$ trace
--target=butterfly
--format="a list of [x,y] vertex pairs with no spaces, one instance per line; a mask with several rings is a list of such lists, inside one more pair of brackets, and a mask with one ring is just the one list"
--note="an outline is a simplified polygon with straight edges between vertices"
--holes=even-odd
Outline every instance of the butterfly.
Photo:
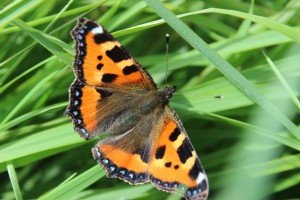
[[105,28],[94,21],[84,18],[80,18],[71,33],[73,39],[75,43],[75,57],[73,63],[73,70],[76,77],[69,89],[69,105],[64,113],[72,119],[75,129],[83,139],[88,140],[96,137],[103,133],[107,133],[108,137],[98,142],[92,149],[92,153],[95,160],[105,168],[108,178],[118,178],[132,185],[137,185],[150,182],[158,189],[167,192],[175,192],[190,200],[207,199],[208,193],[208,178],[181,122],[174,110],[168,105],[169,101],[176,89],[176,86],[166,86],[158,89],[151,76],[124,48]]

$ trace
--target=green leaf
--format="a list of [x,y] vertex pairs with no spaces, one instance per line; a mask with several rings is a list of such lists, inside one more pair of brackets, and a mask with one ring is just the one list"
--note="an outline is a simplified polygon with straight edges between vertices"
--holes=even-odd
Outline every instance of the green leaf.
[[17,176],[14,166],[12,164],[8,164],[7,167],[7,169],[9,176],[12,186],[13,190],[14,190],[15,198],[17,200],[21,200],[23,199],[21,193],[19,185]]
[[99,166],[94,166],[85,172],[69,181],[58,186],[44,195],[43,195],[37,199],[42,200],[55,199],[60,200],[69,199],[77,193],[86,188],[101,178],[105,176],[105,171]]
[[58,39],[54,37],[35,29],[27,25],[26,23],[19,19],[14,19],[14,23],[18,26],[36,41],[42,45],[47,49],[54,55],[61,59],[63,61],[68,65],[71,65],[72,61],[72,57],[71,53],[73,50],[69,45]]
[[57,151],[51,151],[54,150],[59,150],[59,152],[63,151],[70,148],[70,147],[74,148],[75,147],[83,144],[82,139],[78,137],[78,135],[73,132],[72,124],[66,124],[68,125],[63,125],[36,133],[24,138],[14,141],[8,143],[0,149],[0,168],[6,165],[6,162],[16,162],[20,165],[23,162],[27,162],[26,157],[30,156],[35,157],[39,157],[39,154],[45,156],[53,155],[54,152],[57,153]]
[[7,6],[3,9],[0,12],[1,17],[0,24],[0,29],[3,29],[3,27],[13,20],[29,11],[33,9],[43,2],[45,0],[31,0],[29,1],[15,1]]
[[282,84],[284,88],[285,88],[287,92],[290,96],[293,101],[300,111],[300,103],[297,97],[294,93],[293,91],[281,73],[277,68],[270,58],[269,58],[265,52],[263,52],[264,55],[267,61],[274,72]]

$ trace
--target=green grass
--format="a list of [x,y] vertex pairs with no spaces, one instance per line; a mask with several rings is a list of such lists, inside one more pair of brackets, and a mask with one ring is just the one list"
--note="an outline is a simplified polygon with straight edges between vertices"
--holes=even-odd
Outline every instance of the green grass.
[[[207,173],[210,181],[210,198],[223,200],[284,199],[296,199],[300,197],[299,155],[300,145],[299,115],[300,77],[299,46],[300,30],[300,4],[298,0],[267,1],[238,1],[234,0],[220,1],[216,0],[206,1],[164,1],[163,4],[153,0],[137,1],[70,1],[11,1],[5,0],[0,2],[0,117],[0,199],[181,199],[176,195],[160,192],[150,185],[132,186],[117,180],[105,178],[105,172],[93,159],[90,150],[97,141],[84,141],[74,132],[72,122],[62,114],[67,105],[68,89],[74,77],[72,69],[73,43],[69,33],[78,18],[84,16],[100,22],[144,65],[159,86],[165,85],[165,33],[170,33],[169,64],[169,84],[177,85],[179,92],[187,95],[175,95],[171,101],[171,105],[180,116]],[[216,95],[222,95],[223,99],[212,98]]]

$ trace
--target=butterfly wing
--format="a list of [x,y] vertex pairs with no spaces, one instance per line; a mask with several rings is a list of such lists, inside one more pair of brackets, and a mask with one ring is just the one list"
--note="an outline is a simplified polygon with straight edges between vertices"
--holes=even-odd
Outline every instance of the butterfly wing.
[[71,33],[71,35],[75,42],[75,58],[73,64],[75,74],[80,81],[88,85],[105,87],[122,86],[122,87],[127,86],[148,89],[156,89],[156,86],[153,80],[147,72],[143,68],[122,46],[107,30],[96,22],[85,18],[82,18],[78,20],[77,24]]
[[[142,92],[150,90],[155,90],[156,86],[151,77],[143,68],[120,44],[112,35],[96,22],[84,18],[80,18],[71,33],[75,43],[75,58],[73,64],[73,68],[76,78],[70,87],[69,92],[69,105],[65,112],[72,120],[76,130],[82,138],[87,139],[93,138],[98,134],[106,131],[109,133],[114,127],[108,128],[109,124],[107,119],[113,119],[118,117],[122,117],[122,111],[126,110],[129,106],[127,99],[134,99],[130,94],[134,94],[138,91]],[[130,124],[124,130],[134,125]],[[122,129],[117,131],[121,133]]]
[[90,138],[90,133],[94,132],[95,128],[97,125],[97,109],[98,100],[105,97],[93,87],[90,87],[81,82],[77,79],[75,79],[69,89],[69,105],[66,110],[64,114],[68,116],[72,119],[74,126],[75,131],[79,133],[82,138],[86,139]]
[[154,142],[150,156],[149,165],[150,180],[154,186],[161,190],[168,192],[175,192],[183,194],[188,199],[194,200],[197,199],[206,199],[208,195],[208,179],[195,150],[192,145],[180,120],[174,111],[170,107],[166,106],[165,114],[160,121],[161,130],[159,132],[153,139]]
[[151,141],[149,139],[150,130],[152,129],[156,120],[147,121],[149,119],[144,118],[137,125],[127,132],[117,136],[111,135],[104,139],[99,142],[92,150],[94,159],[105,168],[108,178],[118,178],[124,181],[134,185],[141,184],[145,183],[149,181],[148,164],[150,156]]

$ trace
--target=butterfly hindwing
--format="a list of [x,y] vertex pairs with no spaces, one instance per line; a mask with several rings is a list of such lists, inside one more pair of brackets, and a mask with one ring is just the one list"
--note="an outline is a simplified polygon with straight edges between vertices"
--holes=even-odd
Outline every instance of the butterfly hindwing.
[[179,119],[174,111],[169,107],[167,107],[165,115],[161,121],[163,127],[155,140],[156,141],[152,148],[149,164],[149,172],[151,181],[158,189],[169,192],[175,192],[183,194],[188,199],[206,199],[208,194],[208,180],[206,175],[195,150],[192,145]]
[[[133,185],[142,184],[149,181],[148,168],[148,164],[150,156],[150,144],[146,137],[144,137],[141,131],[143,127],[136,127],[121,135],[114,136],[110,136],[105,139],[100,141],[92,150],[94,159],[105,168],[108,177],[113,178],[118,178]],[[135,138],[135,140],[132,139]]]
[[150,76],[143,68],[123,47],[108,31],[96,22],[83,18],[78,20],[77,24],[71,33],[72,36],[75,41],[75,59],[73,65],[76,76],[82,82],[88,85],[109,87],[110,86],[133,86],[141,88],[152,89],[157,87]]

